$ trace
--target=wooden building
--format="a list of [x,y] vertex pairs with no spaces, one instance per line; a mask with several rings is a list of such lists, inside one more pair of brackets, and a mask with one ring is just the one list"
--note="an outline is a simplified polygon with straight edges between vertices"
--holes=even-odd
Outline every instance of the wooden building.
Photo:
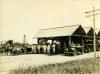
[[[73,25],[71,26],[66,26],[53,28],[43,29],[39,30],[38,34],[37,35],[38,40],[38,44],[43,44],[41,43],[46,44],[47,44],[48,41],[51,40],[51,44],[52,44],[56,41],[57,42],[59,42],[59,47],[60,45],[59,52],[60,53],[64,53],[64,50],[67,49],[68,49],[68,52],[72,52],[73,50],[70,51],[70,49],[74,47],[75,46],[76,47],[80,46],[78,47],[83,46],[84,46],[84,37],[86,36],[86,32],[84,30],[81,25]],[[85,48],[81,48],[83,49],[79,52],[84,52],[82,50]],[[78,49],[77,53],[79,51]]]
[[98,29],[96,29],[96,44],[97,48],[96,46],[97,50],[100,50],[100,30]]
[[83,29],[84,29],[86,33],[86,37],[84,39],[84,44],[85,42],[84,48],[85,46],[85,52],[89,52],[93,51],[93,33],[94,31],[92,27],[83,27]]

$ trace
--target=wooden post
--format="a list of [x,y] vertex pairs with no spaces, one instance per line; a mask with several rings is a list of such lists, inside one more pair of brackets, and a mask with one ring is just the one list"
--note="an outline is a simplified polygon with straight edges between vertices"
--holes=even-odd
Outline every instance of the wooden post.
[[84,54],[84,40],[82,36],[82,46],[83,44],[82,50],[82,54]]
[[93,36],[94,40],[94,55],[96,58],[96,41],[95,37],[96,39],[95,34],[95,15],[94,6],[93,9],[93,24],[94,30],[93,34],[94,38]]
[[92,15],[86,17],[94,16],[93,17],[93,26],[94,30],[93,35],[93,45],[94,53],[94,57],[96,57],[96,41],[95,37],[96,39],[95,34],[95,16],[100,14],[95,14],[96,11],[100,11],[100,9],[95,9],[94,6],[92,11],[84,12],[87,13],[92,13]]
[[24,34],[23,40],[23,44],[26,44],[26,35]]
[[69,47],[71,47],[71,36],[69,36]]

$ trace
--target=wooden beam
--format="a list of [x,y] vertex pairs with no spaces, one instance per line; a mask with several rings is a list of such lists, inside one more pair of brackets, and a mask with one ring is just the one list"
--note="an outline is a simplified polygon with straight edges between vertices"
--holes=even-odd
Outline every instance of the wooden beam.
[[71,36],[69,36],[69,47],[71,47]]
[[85,12],[85,13],[89,13],[97,11],[99,11],[100,9],[96,9],[94,10]]
[[82,54],[84,54],[84,40],[82,36],[82,44],[83,46],[82,50]]

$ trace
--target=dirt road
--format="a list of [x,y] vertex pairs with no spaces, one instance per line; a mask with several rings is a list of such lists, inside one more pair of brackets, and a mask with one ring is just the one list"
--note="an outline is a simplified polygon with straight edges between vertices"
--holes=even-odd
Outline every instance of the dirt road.
[[[74,56],[70,56],[58,55],[54,55],[50,56],[43,54],[29,54],[25,55],[13,56],[0,56],[0,74],[7,74],[8,71],[12,69],[17,69],[15,68],[21,67],[25,68],[29,66],[34,66],[32,67],[41,65],[46,64],[60,63],[65,62],[75,60],[87,58],[94,57],[94,53],[92,52],[90,53],[86,53],[82,55]],[[100,57],[100,52],[97,52],[97,56]]]

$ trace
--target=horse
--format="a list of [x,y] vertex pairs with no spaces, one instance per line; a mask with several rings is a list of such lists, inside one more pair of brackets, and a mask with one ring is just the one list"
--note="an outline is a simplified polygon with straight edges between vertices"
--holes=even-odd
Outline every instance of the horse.
[[32,53],[32,49],[29,45],[27,48],[26,46],[26,50],[27,54]]

